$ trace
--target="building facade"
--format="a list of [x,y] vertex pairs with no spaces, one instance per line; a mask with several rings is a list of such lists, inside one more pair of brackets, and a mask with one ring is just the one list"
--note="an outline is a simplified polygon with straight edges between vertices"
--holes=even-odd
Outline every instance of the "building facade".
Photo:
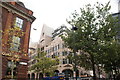
[[2,78],[27,78],[28,64],[28,55],[29,41],[30,35],[31,25],[35,19],[34,15],[33,17],[33,12],[25,7],[25,5],[21,2],[1,2],[0,5],[1,8],[2,6],[2,54]]
[[[34,58],[37,54],[36,52],[38,43],[36,42],[30,42],[28,56],[29,56],[28,67],[29,68],[36,62]],[[31,71],[28,71],[28,78],[30,78],[34,79],[35,77],[35,73],[34,75],[33,71],[29,70]]]
[[[57,58],[58,56],[59,62],[58,66],[57,64],[58,68],[53,72],[58,73],[63,73],[66,75],[64,76],[71,77],[75,77],[75,75],[76,75],[74,70],[73,69],[72,61],[66,57],[70,54],[74,54],[69,48],[65,47],[64,41],[62,40],[60,36],[63,35],[67,34],[65,32],[65,30],[68,28],[64,25],[63,25],[58,28],[54,30],[53,29],[49,27],[44,25],[41,33],[40,40],[38,46],[38,48],[41,49],[39,50],[47,53],[46,56],[47,57],[52,57],[53,60],[56,56]],[[90,71],[86,71],[84,68],[80,67],[78,67],[77,74],[78,78],[79,77],[84,74],[90,74]],[[37,74],[33,72],[29,73],[29,76],[30,74],[33,79],[33,77],[38,78],[41,76],[41,72],[40,74]]]
[[[37,54],[37,49],[40,48],[41,45],[41,49],[43,47],[51,41],[52,40],[51,36],[52,38],[52,33],[54,30],[53,29],[49,27],[44,24],[42,30],[40,38],[41,39],[37,44],[32,42],[31,43],[30,47],[29,45],[30,50],[29,48],[29,55],[30,53],[29,58],[30,58],[29,63],[29,67],[30,67],[36,62],[34,58]],[[44,76],[40,73],[39,74],[35,73],[32,69],[31,71],[28,71],[28,77],[33,79],[36,78],[40,78]],[[44,44],[38,44],[42,42]],[[44,50],[43,48],[42,50]]]

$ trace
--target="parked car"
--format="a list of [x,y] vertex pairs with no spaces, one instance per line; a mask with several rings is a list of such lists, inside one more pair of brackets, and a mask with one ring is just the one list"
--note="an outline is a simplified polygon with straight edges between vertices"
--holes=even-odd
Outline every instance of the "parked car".
[[51,77],[51,80],[64,80],[64,77],[62,76],[55,76]]
[[43,78],[43,80],[64,80],[64,76],[62,75],[57,75],[59,76],[47,77]]

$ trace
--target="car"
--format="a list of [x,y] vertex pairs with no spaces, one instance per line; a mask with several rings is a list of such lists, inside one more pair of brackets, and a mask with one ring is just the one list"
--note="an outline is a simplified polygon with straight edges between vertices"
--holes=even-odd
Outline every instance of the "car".
[[51,80],[64,80],[64,77],[62,76],[55,76],[51,77]]
[[65,74],[63,73],[58,73],[58,76],[63,76],[64,78]]
[[46,77],[42,79],[44,80],[64,80],[64,77],[62,76],[54,76],[52,77]]

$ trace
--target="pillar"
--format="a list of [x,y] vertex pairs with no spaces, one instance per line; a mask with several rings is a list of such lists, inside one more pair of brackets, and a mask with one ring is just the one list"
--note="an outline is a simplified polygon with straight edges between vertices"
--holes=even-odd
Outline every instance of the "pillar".
[[35,73],[35,79],[39,78],[38,77],[38,73]]
[[[12,24],[13,19],[11,18],[13,18],[13,14],[12,11],[9,10],[8,13],[7,18],[5,23],[7,24],[4,26],[5,27],[3,32],[5,33],[2,35],[2,45],[4,44],[4,46],[2,46],[2,50],[2,52],[6,52],[7,50],[7,44],[9,36],[8,37],[9,34],[8,29],[10,29]],[[4,61],[2,61],[2,77],[5,77],[5,75],[7,68],[7,61],[4,55],[3,57],[2,55],[2,59],[4,59]],[[3,27],[3,25],[1,26]]]
[[77,72],[73,71],[73,77],[76,77],[76,73]]
[[29,42],[30,34],[31,26],[31,22],[29,21],[27,21],[27,25],[25,29],[26,33],[25,31],[24,40],[24,44],[23,49],[26,51],[24,52],[28,52]]
[[12,11],[8,11],[8,16],[6,22],[5,28],[3,32],[4,32],[3,37],[2,44],[4,44],[4,51],[8,50],[7,49],[7,44],[9,36],[9,34],[8,30],[11,28],[12,24],[10,23],[13,21],[12,17],[13,19],[13,15]]
[[59,73],[62,73],[62,70],[59,70]]

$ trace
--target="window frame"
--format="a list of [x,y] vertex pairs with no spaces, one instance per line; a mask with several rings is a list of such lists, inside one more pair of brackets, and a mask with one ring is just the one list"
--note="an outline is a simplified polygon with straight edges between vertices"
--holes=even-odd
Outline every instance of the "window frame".
[[[10,50],[17,51],[19,51],[20,46],[21,38],[16,36],[12,36],[12,42],[10,46]],[[13,46],[12,47],[12,45],[13,45]]]
[[16,17],[15,22],[15,27],[19,27],[21,30],[23,28],[24,20],[18,17]]

